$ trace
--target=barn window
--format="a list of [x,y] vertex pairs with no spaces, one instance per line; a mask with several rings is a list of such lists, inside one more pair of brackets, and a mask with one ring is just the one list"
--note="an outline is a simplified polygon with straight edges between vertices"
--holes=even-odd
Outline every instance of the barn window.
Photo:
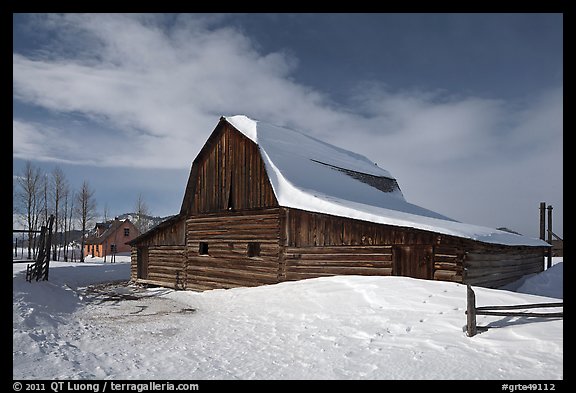
[[126,237],[130,236],[130,228],[124,228],[124,236]]
[[116,246],[115,244],[111,244],[110,247],[110,249],[111,253],[115,253],[117,250],[116,251]]
[[248,257],[259,257],[260,255],[261,250],[260,243],[248,243],[247,251]]
[[209,247],[208,248],[208,243],[204,242],[200,242],[199,245],[199,255],[208,255],[208,251]]

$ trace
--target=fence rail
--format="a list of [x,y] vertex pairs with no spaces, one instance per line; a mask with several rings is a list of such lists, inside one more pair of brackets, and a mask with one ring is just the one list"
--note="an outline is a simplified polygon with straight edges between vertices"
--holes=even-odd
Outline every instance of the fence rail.
[[563,302],[515,305],[486,306],[476,307],[475,303],[475,294],[470,285],[467,285],[467,308],[466,312],[467,318],[467,335],[470,337],[476,336],[478,329],[476,322],[476,315],[505,316],[533,317],[546,318],[563,318],[563,312],[546,312],[548,313],[534,312],[496,311],[499,310],[519,310],[539,308],[546,308],[563,307]]

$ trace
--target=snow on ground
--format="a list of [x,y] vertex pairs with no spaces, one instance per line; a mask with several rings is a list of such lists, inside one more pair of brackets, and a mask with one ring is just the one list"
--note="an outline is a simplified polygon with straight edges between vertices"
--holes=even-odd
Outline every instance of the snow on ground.
[[[466,286],[458,284],[396,277],[336,276],[251,288],[206,291],[202,293],[128,285],[130,257],[118,257],[116,264],[104,263],[95,258],[83,263],[51,262],[50,281],[26,283],[25,264],[13,264],[13,379],[391,379],[563,379],[563,321],[559,319],[478,316],[478,324],[493,327],[470,339],[465,333]],[[478,306],[559,301],[537,295],[474,287]],[[557,286],[562,279],[561,258],[552,269],[524,280],[518,285],[531,289]]]
[[545,274],[530,274],[513,283],[506,285],[500,289],[504,289],[522,293],[539,295],[562,299],[563,299],[563,265],[562,258],[553,258],[553,262],[551,268],[546,270]]

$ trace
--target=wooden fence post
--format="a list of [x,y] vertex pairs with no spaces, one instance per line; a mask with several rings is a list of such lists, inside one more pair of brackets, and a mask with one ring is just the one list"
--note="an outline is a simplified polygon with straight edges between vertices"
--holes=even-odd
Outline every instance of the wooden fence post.
[[552,266],[552,211],[553,207],[550,205],[547,207],[548,211],[548,232],[547,241],[550,245],[547,262],[547,269],[551,268]]
[[49,272],[50,255],[52,239],[53,225],[54,219],[54,215],[50,215],[48,223],[48,235],[46,241],[46,249],[45,260],[42,266],[43,269],[42,274],[42,280],[48,280]]
[[470,337],[474,337],[477,333],[476,318],[475,294],[470,285],[468,283],[467,288],[467,335]]

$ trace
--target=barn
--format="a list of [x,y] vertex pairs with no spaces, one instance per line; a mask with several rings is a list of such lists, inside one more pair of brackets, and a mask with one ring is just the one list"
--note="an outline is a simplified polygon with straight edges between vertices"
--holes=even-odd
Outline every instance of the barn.
[[489,228],[459,222],[406,201],[395,178],[365,157],[318,140],[304,133],[237,115],[222,117],[193,162],[180,212],[156,227],[129,242],[132,247],[131,277],[133,281],[181,289],[202,290],[273,284],[285,281],[336,275],[397,275],[432,280],[443,280],[495,288],[513,281],[524,275],[542,271],[549,245],[543,241]]

